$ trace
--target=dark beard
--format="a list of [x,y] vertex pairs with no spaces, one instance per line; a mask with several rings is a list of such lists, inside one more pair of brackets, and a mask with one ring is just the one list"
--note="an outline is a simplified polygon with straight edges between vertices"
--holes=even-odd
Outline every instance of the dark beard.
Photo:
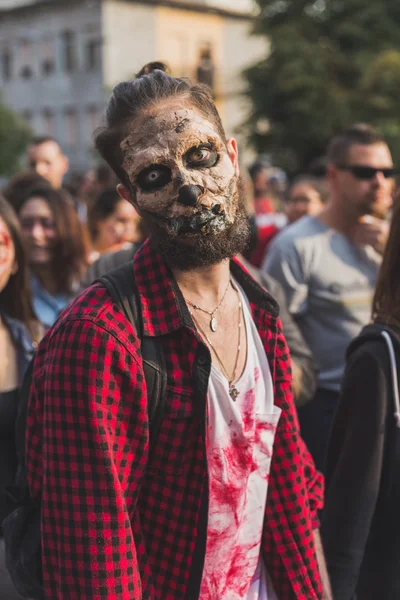
[[238,207],[234,222],[221,232],[209,234],[200,233],[190,236],[190,240],[180,241],[179,236],[173,237],[169,236],[164,229],[151,220],[144,219],[145,225],[151,235],[151,242],[159,251],[169,265],[183,271],[187,271],[195,268],[212,266],[244,252],[248,244],[250,231],[248,221],[248,216],[245,209],[243,201],[240,197]]

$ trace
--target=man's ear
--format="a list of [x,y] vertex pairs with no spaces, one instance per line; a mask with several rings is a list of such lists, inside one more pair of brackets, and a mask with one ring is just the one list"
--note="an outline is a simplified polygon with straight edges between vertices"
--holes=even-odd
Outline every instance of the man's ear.
[[335,165],[331,164],[327,165],[326,178],[329,184],[330,185],[334,187],[337,185],[337,181],[339,173],[339,171]]
[[130,192],[127,187],[126,187],[121,183],[117,185],[117,190],[122,199],[126,200],[133,205],[134,205],[134,201],[132,197]]
[[231,138],[227,140],[227,150],[235,170],[236,175],[238,176],[240,171],[239,172],[238,150],[236,140],[233,138]]
[[68,171],[69,169],[69,158],[65,155],[63,155],[63,171],[65,176]]

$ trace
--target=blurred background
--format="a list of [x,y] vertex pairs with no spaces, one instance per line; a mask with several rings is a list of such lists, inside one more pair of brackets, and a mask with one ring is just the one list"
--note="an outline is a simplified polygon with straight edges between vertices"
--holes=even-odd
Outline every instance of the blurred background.
[[173,75],[190,77],[211,85],[227,133],[238,137],[243,161],[249,164],[259,152],[292,175],[304,171],[313,160],[323,155],[328,139],[336,132],[355,121],[371,122],[388,141],[395,159],[400,155],[400,123],[397,99],[400,86],[400,6],[397,0],[346,0],[105,0],[0,0],[0,177],[8,177],[18,169],[21,155],[31,133],[54,136],[70,160],[69,176],[97,165],[91,142],[93,131],[101,121],[105,103],[111,89],[116,82],[133,76],[147,61],[162,60],[170,66]]
[[[254,277],[279,300],[284,331],[292,358],[294,394],[303,437],[319,469],[324,470],[329,434],[338,402],[348,345],[373,320],[400,328],[400,282],[398,275],[400,216],[400,109],[400,0],[0,0],[0,354],[7,357],[0,364],[0,453],[4,470],[0,472],[0,523],[6,513],[2,486],[12,482],[17,468],[14,428],[22,375],[39,340],[79,293],[110,269],[131,259],[147,237],[146,226],[133,206],[116,193],[117,177],[93,150],[93,132],[102,124],[106,103],[115,83],[133,78],[147,62],[166,62],[173,76],[189,78],[210,86],[227,135],[236,137],[251,237],[242,259]],[[385,541],[370,560],[381,578],[374,598],[400,598],[399,592],[382,592],[398,572],[397,539],[400,527],[393,527],[391,515],[396,515],[399,498],[393,495],[393,508],[386,510],[384,503],[376,502],[388,524],[364,517],[365,524],[378,524],[379,536],[374,530],[370,538]],[[352,434],[359,429],[349,418],[345,438],[358,446],[348,446],[349,458],[338,463],[356,468],[344,480],[356,482],[361,514],[366,515],[364,498],[373,498],[369,479],[362,488],[356,458],[384,445],[380,428],[375,445]],[[358,411],[375,423],[377,411],[373,384],[357,390],[344,384],[343,402],[360,400]],[[341,559],[351,546],[359,564],[361,553],[342,524],[353,521],[346,513],[330,525],[331,532],[346,531],[345,547],[337,552]],[[0,600],[18,600],[7,577],[0,531]],[[376,287],[377,298],[386,298],[384,310],[373,300]],[[366,383],[372,372],[368,361],[363,365]],[[352,499],[341,504],[355,508],[358,504]],[[387,480],[373,471],[374,482]],[[335,448],[344,447],[339,436]]]
[[[55,136],[70,160],[70,173],[85,170],[97,164],[91,142],[93,130],[100,124],[107,98],[114,84],[132,77],[146,63],[157,59],[167,62],[173,75],[191,77],[211,86],[225,126],[229,134],[238,134],[243,151],[250,157],[245,121],[250,111],[243,71],[257,61],[265,59],[269,42],[265,36],[252,36],[257,8],[253,0],[176,0],[172,1],[90,0],[0,0],[0,74],[2,110],[0,114],[0,154],[0,174],[5,178],[18,168],[18,158],[31,130],[35,134]],[[11,136],[10,126],[16,131]]]

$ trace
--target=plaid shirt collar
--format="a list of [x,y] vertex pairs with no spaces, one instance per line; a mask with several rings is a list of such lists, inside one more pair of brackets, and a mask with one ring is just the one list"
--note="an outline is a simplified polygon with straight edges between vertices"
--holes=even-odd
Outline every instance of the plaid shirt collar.
[[[171,270],[166,264],[158,250],[154,248],[149,238],[135,255],[134,260],[134,266],[136,282],[140,297],[144,335],[151,337],[162,336],[173,332],[183,327],[194,329],[194,325],[184,298]],[[260,309],[275,320],[279,315],[279,306],[270,294],[261,288],[235,258],[230,261],[230,267],[231,273],[245,291],[247,297],[254,308]]]

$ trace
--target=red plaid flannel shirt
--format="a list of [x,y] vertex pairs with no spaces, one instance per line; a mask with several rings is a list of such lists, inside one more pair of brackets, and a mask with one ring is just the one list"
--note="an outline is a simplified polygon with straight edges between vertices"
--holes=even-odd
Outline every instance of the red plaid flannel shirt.
[[[193,600],[198,597],[188,584],[196,542],[201,499],[207,485],[205,442],[207,385],[211,361],[209,351],[197,335],[180,291],[160,256],[147,242],[135,257],[134,266],[141,302],[145,335],[158,337],[162,344],[168,373],[164,415],[156,444],[148,461],[148,425],[146,386],[136,334],[124,315],[113,303],[105,288],[97,284],[91,287],[66,310],[38,348],[29,406],[26,448],[28,479],[32,495],[42,505],[42,551],[43,575],[47,598],[69,600]],[[262,540],[263,557],[280,600],[310,600],[322,598],[321,583],[317,567],[312,528],[317,526],[316,511],[322,506],[323,484],[300,437],[292,398],[289,354],[282,332],[275,301],[254,282],[238,263],[231,261],[232,272],[245,291],[272,370],[276,403],[283,411],[276,434]]]

